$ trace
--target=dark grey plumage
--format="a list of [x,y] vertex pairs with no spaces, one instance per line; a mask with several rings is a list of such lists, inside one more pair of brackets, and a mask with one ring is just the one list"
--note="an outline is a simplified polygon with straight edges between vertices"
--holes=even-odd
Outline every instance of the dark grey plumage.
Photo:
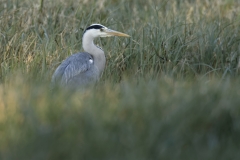
[[61,63],[61,65],[57,68],[52,77],[52,83],[55,84],[60,85],[60,86],[74,89],[74,87],[79,86],[79,87],[84,86],[84,87],[89,85],[97,81],[99,76],[98,74],[98,70],[95,65],[94,67],[93,57],[89,54],[85,52],[81,52],[83,53],[77,53],[70,56]]

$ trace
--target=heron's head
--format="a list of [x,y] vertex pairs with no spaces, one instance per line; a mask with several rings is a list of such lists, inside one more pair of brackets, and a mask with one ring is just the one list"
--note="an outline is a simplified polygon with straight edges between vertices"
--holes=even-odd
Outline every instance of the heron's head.
[[93,24],[91,25],[87,28],[86,29],[83,34],[83,35],[87,35],[93,37],[93,38],[100,37],[108,37],[115,36],[130,37],[129,35],[116,31],[110,29],[100,24]]

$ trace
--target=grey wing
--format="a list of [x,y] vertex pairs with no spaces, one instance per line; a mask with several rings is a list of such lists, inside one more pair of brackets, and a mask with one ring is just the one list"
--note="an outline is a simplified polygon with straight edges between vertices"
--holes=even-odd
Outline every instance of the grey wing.
[[89,77],[88,71],[94,69],[92,57],[89,54],[85,53],[79,53],[77,54],[72,55],[62,62],[62,64],[57,68],[52,77],[52,83],[61,83],[59,84],[64,86],[69,85],[80,85],[86,81],[86,79],[90,78],[92,77]]

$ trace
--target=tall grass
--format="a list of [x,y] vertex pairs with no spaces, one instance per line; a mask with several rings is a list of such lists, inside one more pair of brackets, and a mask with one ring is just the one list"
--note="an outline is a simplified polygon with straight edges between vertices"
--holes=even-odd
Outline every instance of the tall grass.
[[[143,0],[121,1],[112,0],[108,1],[61,0],[57,1],[35,0],[1,0],[0,5],[0,61],[1,65],[0,76],[0,159],[118,159],[239,159],[239,119],[240,113],[239,102],[240,32],[240,3],[236,0],[214,0],[210,1],[192,0],[147,1]],[[104,48],[107,60],[106,68],[100,82],[94,88],[90,88],[84,92],[70,92],[59,89],[51,91],[49,87],[51,76],[56,67],[68,56],[82,50],[81,43],[82,34],[85,28],[92,23],[100,23],[110,28],[129,34],[132,38],[113,38],[97,39],[96,43]]]

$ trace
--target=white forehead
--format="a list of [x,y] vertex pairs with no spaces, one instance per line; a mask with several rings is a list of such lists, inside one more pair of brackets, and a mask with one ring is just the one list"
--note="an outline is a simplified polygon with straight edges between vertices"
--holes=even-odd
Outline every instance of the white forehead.
[[94,24],[90,25],[84,32],[83,35],[83,39],[85,39],[90,38],[90,39],[98,37],[107,37],[111,35],[109,35],[105,32],[101,30],[102,28],[107,29],[108,29],[108,28],[100,24]]

